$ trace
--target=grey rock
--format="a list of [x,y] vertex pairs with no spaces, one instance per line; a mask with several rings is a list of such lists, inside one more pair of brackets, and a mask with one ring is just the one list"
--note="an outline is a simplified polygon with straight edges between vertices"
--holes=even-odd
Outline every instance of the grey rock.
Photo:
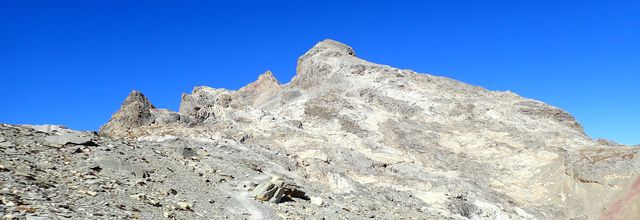
[[180,155],[181,155],[186,158],[190,158],[194,157],[198,155],[196,150],[192,148],[188,147],[180,147],[178,151],[179,151]]
[[291,120],[290,119],[289,124],[292,126],[299,129],[303,129],[303,123],[301,121],[297,120]]
[[109,121],[99,129],[99,133],[104,136],[123,137],[134,135],[136,128],[152,125],[169,125],[169,124],[177,126],[188,125],[191,123],[192,119],[188,116],[178,113],[169,111],[165,109],[158,109],[147,99],[145,95],[138,91],[135,90],[130,93],[122,104],[120,109],[115,113],[113,115]]
[[292,198],[299,198],[308,199],[305,194],[305,193],[299,190],[299,186],[292,184],[290,179],[285,182],[285,178],[278,176],[273,176],[271,180],[262,183],[256,186],[250,195],[257,200],[262,201],[267,201],[273,203],[279,203],[283,201],[285,197]]
[[216,107],[220,108],[224,108],[229,107],[228,103],[231,99],[227,96],[225,96],[227,90],[217,90],[206,87],[195,87],[192,92],[192,94],[182,94],[182,100],[180,106],[179,112],[183,114],[188,115],[194,118],[198,122],[202,122],[208,119],[215,119],[216,111]]
[[68,133],[59,135],[47,136],[44,140],[44,144],[56,147],[60,147],[64,146],[68,144],[73,145],[94,145],[93,141],[95,137],[94,133],[78,132],[74,132],[72,133]]
[[120,109],[113,115],[109,122],[102,126],[99,132],[101,135],[112,136],[124,135],[133,128],[151,124],[155,118],[152,112],[155,108],[146,97],[140,92],[135,90],[130,93],[122,104]]
[[262,183],[257,186],[253,191],[251,195],[256,199],[262,201],[267,201],[271,202],[276,203],[280,202],[284,194],[284,181],[275,176],[270,180]]

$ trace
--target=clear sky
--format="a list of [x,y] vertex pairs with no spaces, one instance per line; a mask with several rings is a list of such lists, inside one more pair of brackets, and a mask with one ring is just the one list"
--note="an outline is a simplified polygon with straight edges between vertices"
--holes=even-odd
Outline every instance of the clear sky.
[[370,61],[456,79],[493,90],[511,90],[523,96],[540,100],[564,109],[575,115],[592,137],[603,137],[628,144],[640,144],[640,5],[639,1],[455,1],[324,1],[45,1],[8,0],[0,3],[0,123],[23,124],[62,124],[74,129],[95,130],[109,119],[132,89],[141,90],[157,107],[178,110],[181,92],[189,92],[197,85],[236,89],[256,79],[259,74],[269,68],[281,82],[288,82],[295,73],[296,59],[321,39],[330,38],[351,45],[359,56]]

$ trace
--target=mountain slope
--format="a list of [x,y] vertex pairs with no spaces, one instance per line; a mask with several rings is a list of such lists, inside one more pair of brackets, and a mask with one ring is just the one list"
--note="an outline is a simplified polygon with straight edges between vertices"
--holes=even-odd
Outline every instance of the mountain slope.
[[[123,140],[140,151],[130,157],[149,160],[151,170],[177,169],[178,165],[163,161],[182,160],[193,168],[167,184],[146,183],[150,191],[183,184],[190,178],[204,178],[222,173],[232,177],[181,190],[204,192],[218,202],[210,203],[195,195],[186,196],[194,205],[193,212],[209,216],[176,215],[176,218],[298,218],[323,217],[328,218],[433,219],[632,219],[640,217],[639,182],[636,171],[640,168],[637,148],[602,144],[586,136],[580,124],[566,111],[508,92],[495,92],[449,79],[373,63],[358,58],[351,47],[335,41],[321,41],[299,58],[295,76],[290,83],[282,85],[268,70],[254,82],[237,91],[202,86],[194,88],[191,94],[183,94],[179,112],[157,109],[139,92],[132,92],[120,109],[100,131],[99,141],[111,143],[114,149],[121,149]],[[279,176],[305,195],[295,196],[289,192],[290,201],[274,204],[253,200],[248,192],[272,176]],[[157,216],[164,209],[152,206],[141,210],[143,216]],[[154,152],[175,151],[179,156],[145,156]],[[167,206],[170,200],[161,198],[160,206]]]

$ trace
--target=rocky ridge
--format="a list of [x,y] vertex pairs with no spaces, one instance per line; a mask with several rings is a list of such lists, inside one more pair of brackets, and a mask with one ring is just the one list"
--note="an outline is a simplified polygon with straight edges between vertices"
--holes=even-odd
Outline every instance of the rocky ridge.
[[[179,112],[155,108],[141,92],[133,91],[107,124],[96,134],[69,130],[64,128],[2,125],[2,162],[2,197],[0,210],[4,215],[88,218],[260,219],[363,219],[636,219],[640,217],[640,189],[638,149],[588,137],[573,116],[558,108],[508,92],[495,92],[449,79],[373,63],[358,58],[351,47],[332,40],[324,40],[299,57],[295,77],[287,84],[281,84],[268,70],[255,81],[237,91],[198,86],[189,94],[183,94]],[[41,187],[40,173],[52,180],[48,188]],[[43,161],[51,165],[44,168],[37,167]],[[84,203],[68,203],[81,198]]]

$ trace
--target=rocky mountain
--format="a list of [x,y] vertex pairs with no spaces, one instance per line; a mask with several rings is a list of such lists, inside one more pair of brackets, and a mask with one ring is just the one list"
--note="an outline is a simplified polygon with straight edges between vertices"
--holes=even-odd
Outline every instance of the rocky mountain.
[[56,126],[0,126],[1,165],[0,213],[7,218],[36,218],[249,219],[628,219],[640,219],[639,148],[619,145],[606,140],[591,140],[573,116],[558,108],[508,92],[495,92],[449,79],[373,63],[358,58],[351,47],[332,40],[323,40],[299,58],[295,76],[290,83],[281,84],[270,71],[258,76],[258,80],[236,91],[198,86],[189,94],[183,94],[179,112],[156,108],[141,92],[134,91],[127,97],[121,107],[98,133],[74,131]]

